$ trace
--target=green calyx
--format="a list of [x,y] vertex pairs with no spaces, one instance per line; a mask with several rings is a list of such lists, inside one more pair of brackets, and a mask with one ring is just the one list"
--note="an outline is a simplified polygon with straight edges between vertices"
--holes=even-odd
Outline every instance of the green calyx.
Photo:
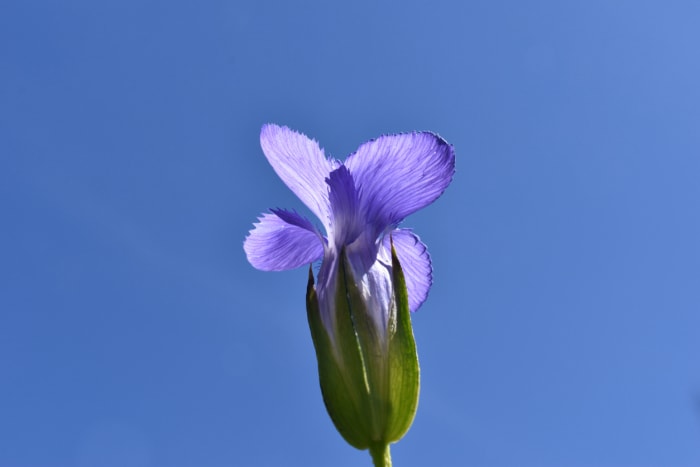
[[354,278],[345,253],[341,253],[336,289],[335,310],[329,310],[334,315],[332,330],[327,330],[321,320],[313,275],[310,269],[307,290],[307,314],[318,362],[320,385],[327,410],[336,428],[347,442],[358,449],[370,449],[377,464],[376,453],[381,446],[386,447],[386,458],[390,461],[388,445],[401,439],[410,427],[416,412],[419,393],[419,369],[415,341],[413,336],[404,275],[392,243],[392,269],[393,299],[390,304],[387,331],[378,329],[371,314],[379,311],[369,309]]

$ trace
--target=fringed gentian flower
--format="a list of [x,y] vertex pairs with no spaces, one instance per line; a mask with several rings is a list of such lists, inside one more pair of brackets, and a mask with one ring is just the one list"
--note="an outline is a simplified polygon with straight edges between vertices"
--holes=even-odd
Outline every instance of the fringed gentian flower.
[[390,465],[389,444],[401,438],[411,425],[417,405],[419,380],[418,363],[408,311],[416,311],[426,299],[432,281],[431,262],[426,247],[411,230],[398,228],[405,217],[435,201],[451,182],[455,163],[453,148],[437,135],[427,132],[382,136],[363,144],[343,162],[327,157],[316,142],[288,128],[269,124],[262,127],[260,139],[263,151],[276,173],[321,221],[326,235],[311,222],[294,211],[275,209],[262,215],[245,241],[244,248],[250,263],[256,268],[267,271],[287,270],[322,260],[316,283],[311,272],[307,289],[307,313],[318,360],[320,381],[325,404],[337,429],[350,444],[360,449],[369,449],[376,465]]

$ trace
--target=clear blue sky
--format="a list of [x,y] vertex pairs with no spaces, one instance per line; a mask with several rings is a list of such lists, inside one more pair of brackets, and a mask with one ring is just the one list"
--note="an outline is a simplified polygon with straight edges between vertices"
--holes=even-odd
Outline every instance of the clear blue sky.
[[101,467],[370,466],[369,454],[349,448],[335,431],[323,407],[304,306],[307,270],[264,274],[247,264],[241,243],[259,213],[271,207],[303,208],[266,162],[257,139],[264,122],[282,123],[316,138],[329,154],[342,159],[366,139],[393,132],[428,129],[439,133],[457,148],[457,175],[442,199],[404,222],[421,236],[432,253],[435,283],[426,304],[412,317],[423,371],[421,400],[413,428],[393,450],[395,466],[700,466],[700,4],[696,2],[597,1],[299,2],[246,0],[199,2],[5,1],[0,8],[0,467]]

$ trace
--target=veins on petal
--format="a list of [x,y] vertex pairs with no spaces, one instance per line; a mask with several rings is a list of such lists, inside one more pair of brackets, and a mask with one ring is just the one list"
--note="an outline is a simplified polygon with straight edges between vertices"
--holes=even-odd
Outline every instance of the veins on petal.
[[410,229],[396,229],[384,238],[383,245],[383,250],[390,254],[391,246],[391,239],[393,239],[394,247],[404,273],[408,294],[410,311],[414,312],[420,307],[427,298],[432,282],[432,268],[431,259],[426,246]]
[[435,201],[442,193],[452,180],[455,162],[453,147],[438,136],[428,132],[416,132],[412,133],[382,136],[361,145],[356,152],[350,155],[345,162],[353,176],[360,191],[361,208],[368,223],[373,224],[377,235],[391,225],[398,225],[405,217]]
[[263,152],[274,170],[283,181],[297,196],[322,222],[326,221],[329,211],[328,191],[324,181],[336,164],[334,160],[326,158],[325,154],[316,141],[309,138],[305,135],[284,127],[272,124],[266,124],[261,128],[260,141]]
[[[312,227],[310,222],[297,214],[281,210],[285,218],[273,213],[264,213],[244,241],[244,249],[250,263],[258,269],[268,271],[278,271],[292,269],[319,260],[323,255],[324,247],[317,230]],[[310,225],[312,229],[305,227]]]
[[311,221],[299,214],[294,210],[291,211],[283,209],[277,208],[275,209],[270,209],[270,211],[279,217],[284,221],[291,225],[297,226],[309,231],[316,233],[324,247],[327,243],[327,240]]

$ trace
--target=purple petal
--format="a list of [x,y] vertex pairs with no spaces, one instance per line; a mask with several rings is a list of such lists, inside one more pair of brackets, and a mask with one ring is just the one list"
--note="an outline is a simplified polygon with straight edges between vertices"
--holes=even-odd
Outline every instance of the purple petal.
[[363,225],[359,207],[359,198],[352,175],[345,166],[342,165],[332,172],[326,180],[329,188],[329,196],[331,211],[330,228],[328,233],[330,241],[334,241],[336,246],[341,247],[353,242],[362,232]]
[[407,216],[435,201],[451,182],[455,166],[455,158],[452,146],[435,134],[427,132],[383,136],[363,144],[355,153],[349,156],[345,163],[350,170],[360,191],[362,207],[367,221],[373,223],[377,229],[381,231],[388,226],[397,224]]
[[[398,229],[391,232],[395,249],[405,276],[410,311],[416,311],[426,299],[432,283],[432,271],[431,260],[426,246],[422,243],[417,235],[413,234],[411,230],[405,229]],[[384,245],[390,252],[390,238],[388,234],[384,239]]]
[[344,247],[354,272],[359,277],[367,273],[377,259],[378,251],[377,233],[366,222],[360,208],[360,198],[353,178],[346,166],[342,165],[331,173],[328,179],[330,191],[330,200],[332,213],[329,237],[339,252]]
[[248,260],[255,268],[266,271],[278,271],[292,269],[319,260],[323,255],[324,249],[320,235],[313,227],[309,221],[296,213],[282,210],[275,210],[275,214],[264,213],[244,241],[244,247]]
[[317,230],[311,222],[307,219],[299,214],[295,211],[291,211],[283,209],[271,209],[270,211],[274,214],[278,216],[283,221],[294,226],[300,227],[304,229],[312,232],[317,233]]
[[262,150],[275,171],[284,182],[325,225],[328,221],[329,209],[328,189],[325,180],[337,164],[326,158],[323,151],[315,141],[302,134],[293,131],[288,128],[266,123],[262,128],[260,138]]

